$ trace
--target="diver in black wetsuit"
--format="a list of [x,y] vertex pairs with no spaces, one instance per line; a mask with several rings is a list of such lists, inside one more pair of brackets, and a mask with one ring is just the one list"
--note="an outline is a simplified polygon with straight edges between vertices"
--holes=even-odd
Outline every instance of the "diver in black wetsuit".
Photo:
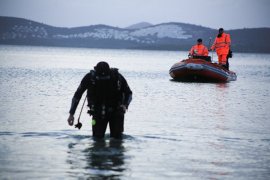
[[132,92],[129,87],[124,77],[120,74],[116,68],[110,68],[108,62],[99,62],[90,73],[86,74],[74,95],[72,101],[71,107],[69,112],[70,114],[68,121],[69,125],[72,126],[74,122],[74,115],[79,102],[83,93],[87,90],[87,95],[88,105],[90,109],[88,112],[92,117],[92,125],[93,137],[99,138],[103,138],[105,134],[107,125],[109,122],[110,130],[110,136],[116,138],[121,138],[124,130],[124,115],[132,99]]

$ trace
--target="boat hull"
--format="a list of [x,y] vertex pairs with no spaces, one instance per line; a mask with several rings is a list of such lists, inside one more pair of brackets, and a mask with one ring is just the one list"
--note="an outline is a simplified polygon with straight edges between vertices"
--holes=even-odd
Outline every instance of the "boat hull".
[[238,78],[235,72],[227,70],[224,68],[215,63],[208,62],[204,60],[200,59],[187,59],[173,65],[170,70],[169,73],[171,77],[175,80],[180,81],[185,81],[206,82],[225,82],[234,81]]

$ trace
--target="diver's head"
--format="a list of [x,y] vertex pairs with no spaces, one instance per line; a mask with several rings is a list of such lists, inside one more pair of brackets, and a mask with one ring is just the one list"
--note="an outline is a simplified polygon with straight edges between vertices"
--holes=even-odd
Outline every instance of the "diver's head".
[[110,68],[108,63],[104,61],[100,61],[102,62],[98,62],[97,64],[94,68],[98,76],[106,76],[110,75]]

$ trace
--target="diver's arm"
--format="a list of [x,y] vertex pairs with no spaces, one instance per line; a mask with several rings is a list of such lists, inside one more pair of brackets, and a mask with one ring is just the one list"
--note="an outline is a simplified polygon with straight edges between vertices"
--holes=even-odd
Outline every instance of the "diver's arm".
[[70,115],[74,115],[80,100],[83,94],[87,88],[87,84],[89,81],[88,82],[90,74],[87,74],[82,80],[74,95],[72,99],[71,106],[71,107],[69,111]]
[[80,100],[82,95],[86,89],[83,88],[82,85],[80,85],[74,95],[72,99],[70,111],[69,110],[70,115],[74,115]]
[[67,120],[69,125],[72,126],[74,122],[74,115],[77,107],[81,98],[83,93],[84,93],[87,88],[87,85],[88,79],[90,75],[88,74],[82,79],[81,83],[77,89],[72,99],[71,107],[69,111],[70,116],[69,114],[68,120]]
[[122,88],[123,88],[122,92],[124,93],[123,105],[124,105],[127,110],[130,103],[132,100],[132,92],[125,78],[121,75],[120,75],[122,83]]

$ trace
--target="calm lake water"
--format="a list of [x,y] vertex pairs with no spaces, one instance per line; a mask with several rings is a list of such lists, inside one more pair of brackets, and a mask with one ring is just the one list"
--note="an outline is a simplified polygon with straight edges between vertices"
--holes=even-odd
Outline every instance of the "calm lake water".
[[[224,84],[206,83],[184,83],[170,81],[169,70],[174,63],[186,57],[188,52],[150,51],[128,50],[113,50],[69,48],[30,47],[18,46],[0,46],[0,179],[141,179],[235,179],[239,180],[270,179],[270,54],[244,54],[236,53],[230,61],[231,69],[237,73],[238,77],[237,81]],[[81,119],[83,126],[81,131],[67,125],[67,119],[72,97],[83,76],[99,61],[108,61],[111,66],[119,68],[121,73],[125,76],[133,92],[133,99],[125,120],[125,135],[123,140],[114,140],[109,138],[109,131],[107,131],[105,140],[95,142],[91,137],[91,123],[85,106]],[[74,117],[77,119],[82,103],[80,103]]]

